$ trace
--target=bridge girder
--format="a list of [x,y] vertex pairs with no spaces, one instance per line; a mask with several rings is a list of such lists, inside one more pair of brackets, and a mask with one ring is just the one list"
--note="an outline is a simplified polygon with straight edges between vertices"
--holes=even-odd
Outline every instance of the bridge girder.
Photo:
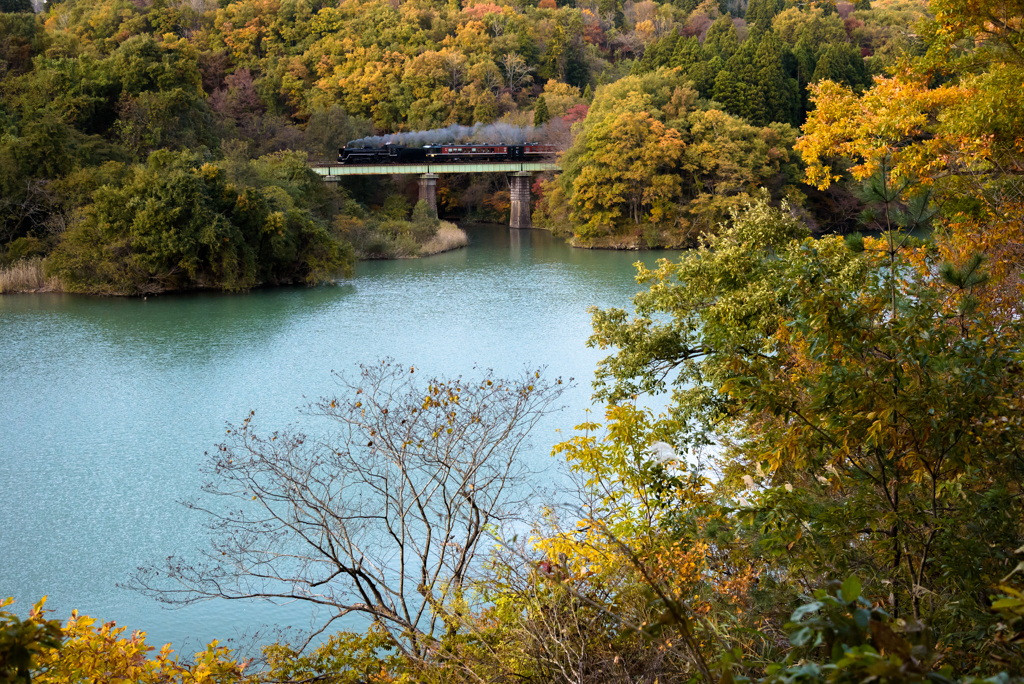
[[311,167],[314,172],[324,177],[324,181],[331,181],[338,177],[356,175],[410,175],[468,173],[507,173],[553,171],[561,170],[557,163],[549,162],[480,162],[478,163],[415,164],[343,165],[335,164],[315,165]]
[[510,228],[528,228],[532,227],[530,190],[532,173],[561,170],[556,162],[481,162],[476,163],[365,165],[351,165],[329,164],[311,166],[312,170],[323,177],[325,182],[338,182],[343,176],[364,175],[418,175],[419,198],[425,201],[436,214],[436,184],[439,173],[510,173],[511,207]]

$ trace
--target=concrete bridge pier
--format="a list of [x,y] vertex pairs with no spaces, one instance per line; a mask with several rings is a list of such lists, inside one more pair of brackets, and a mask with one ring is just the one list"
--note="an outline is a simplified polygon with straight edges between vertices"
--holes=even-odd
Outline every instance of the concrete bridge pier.
[[435,216],[437,215],[436,186],[439,175],[431,173],[427,173],[419,176],[418,180],[419,188],[419,200],[426,201]]
[[510,178],[511,198],[511,205],[510,228],[532,228],[531,207],[531,188],[532,172],[517,172],[512,174]]

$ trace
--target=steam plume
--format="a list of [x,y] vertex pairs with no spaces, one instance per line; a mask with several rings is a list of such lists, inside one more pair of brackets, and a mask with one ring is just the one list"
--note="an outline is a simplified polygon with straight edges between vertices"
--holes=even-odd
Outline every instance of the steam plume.
[[522,144],[528,142],[547,142],[549,124],[522,127],[503,123],[497,123],[485,125],[479,123],[472,126],[452,125],[444,128],[421,131],[395,133],[381,136],[370,136],[349,142],[347,147],[372,148],[381,147],[387,143],[408,147],[420,147],[430,144],[453,143],[506,144]]

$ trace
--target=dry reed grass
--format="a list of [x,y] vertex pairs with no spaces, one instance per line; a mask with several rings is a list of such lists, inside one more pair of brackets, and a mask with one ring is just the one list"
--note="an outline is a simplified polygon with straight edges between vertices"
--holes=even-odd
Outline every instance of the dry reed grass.
[[468,236],[465,231],[453,224],[448,222],[441,222],[437,232],[432,238],[421,247],[420,252],[420,256],[427,256],[464,247],[468,244],[469,240]]
[[31,259],[24,259],[8,267],[0,267],[0,294],[46,290],[61,290],[59,282],[56,278],[47,279],[44,274],[41,257]]

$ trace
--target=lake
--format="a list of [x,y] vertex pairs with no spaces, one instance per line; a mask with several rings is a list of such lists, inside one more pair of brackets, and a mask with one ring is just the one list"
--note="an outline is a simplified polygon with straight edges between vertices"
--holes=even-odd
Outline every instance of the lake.
[[550,447],[586,417],[593,369],[604,353],[584,346],[590,331],[589,306],[628,306],[637,288],[633,264],[675,254],[574,250],[545,231],[513,231],[503,226],[469,228],[472,243],[467,249],[418,260],[359,263],[354,278],[336,287],[267,289],[245,294],[197,294],[121,299],[54,294],[0,295],[0,596],[14,596],[20,615],[45,593],[56,618],[65,619],[72,610],[148,632],[151,645],[168,642],[188,652],[213,639],[239,639],[262,624],[309,627],[309,609],[300,605],[273,606],[262,603],[210,602],[170,611],[151,599],[118,587],[135,568],[204,544],[202,519],[176,502],[199,492],[202,456],[224,436],[225,422],[239,422],[253,409],[263,430],[277,429],[300,419],[299,406],[335,389],[331,371],[353,372],[358,364],[389,356],[429,374],[472,375],[474,366],[493,368],[498,375],[514,375],[525,367],[547,366],[547,376],[575,377],[578,385],[563,398],[569,408],[538,425],[526,456],[534,467],[548,469],[543,481],[559,486],[561,464],[550,457]]

